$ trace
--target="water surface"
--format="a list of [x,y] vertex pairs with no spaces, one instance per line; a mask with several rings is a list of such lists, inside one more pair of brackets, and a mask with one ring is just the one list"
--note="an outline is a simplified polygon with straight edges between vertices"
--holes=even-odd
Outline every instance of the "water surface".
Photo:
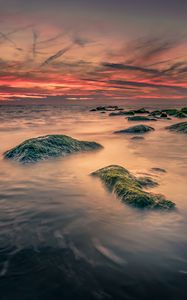
[[[110,117],[106,114],[88,112],[89,107],[76,105],[57,106],[12,106],[8,105],[0,108],[0,227],[0,290],[1,300],[11,300],[108,299],[130,299],[134,300],[167,299],[187,299],[187,195],[186,179],[187,175],[187,136],[168,132],[164,127],[180,120],[164,120],[148,123],[157,130],[146,135],[144,140],[135,141],[128,135],[113,135],[113,131],[125,128],[130,125],[124,117]],[[167,198],[176,203],[177,209],[171,212],[141,211],[129,207],[120,202],[114,195],[109,193],[98,179],[88,175],[93,171],[111,164],[120,164],[136,175],[150,174],[160,183],[152,192],[164,194]],[[25,166],[12,162],[3,160],[2,153],[26,139],[47,134],[66,134],[78,139],[100,142],[104,147],[101,151],[78,154]],[[150,171],[154,167],[164,168],[167,172],[163,174]]]

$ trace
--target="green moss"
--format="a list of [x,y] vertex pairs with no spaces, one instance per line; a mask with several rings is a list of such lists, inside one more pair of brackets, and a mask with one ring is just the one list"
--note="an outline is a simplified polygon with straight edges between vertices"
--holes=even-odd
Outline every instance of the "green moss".
[[48,159],[52,157],[64,156],[69,154],[82,151],[86,151],[95,150],[101,148],[102,146],[94,142],[80,141],[64,135],[49,135],[35,138],[27,140],[22,143],[9,151],[5,152],[4,156],[6,159],[10,159],[15,160],[22,163],[30,163]]
[[187,134],[187,122],[182,122],[180,123],[174,124],[170,126],[169,126],[165,128],[171,131],[180,132],[178,133],[183,133]]
[[172,209],[175,205],[173,202],[166,200],[164,196],[158,194],[154,194],[144,191],[142,187],[145,187],[145,181],[142,181],[142,179],[139,179],[134,176],[126,169],[120,166],[115,165],[111,165],[96,171],[91,174],[98,177],[105,183],[109,190],[114,192],[123,202],[128,204],[134,207],[141,208],[148,208],[155,209],[153,208],[166,209]]

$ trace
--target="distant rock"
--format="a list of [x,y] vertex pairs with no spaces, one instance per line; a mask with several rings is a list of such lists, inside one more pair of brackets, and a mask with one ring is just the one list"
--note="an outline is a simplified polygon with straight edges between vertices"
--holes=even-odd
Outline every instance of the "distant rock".
[[123,202],[131,206],[138,208],[156,209],[167,210],[174,208],[175,204],[171,201],[167,200],[163,195],[150,193],[143,190],[143,188],[147,187],[151,184],[153,184],[153,180],[149,178],[149,180],[144,178],[145,179],[139,179],[134,176],[126,169],[120,166],[116,165],[111,165],[98,170],[92,173],[92,175],[97,177],[101,179],[102,181],[110,191],[115,193]]
[[166,170],[162,168],[154,167],[150,169],[151,171],[161,173],[166,173]]
[[160,118],[168,118],[168,116],[166,112],[162,112],[160,115]]
[[176,109],[165,109],[161,111],[167,113],[167,115],[171,116],[175,116],[179,111]]
[[136,114],[144,114],[151,113],[149,111],[144,108],[140,108],[142,109],[134,110],[132,111]]
[[157,121],[155,118],[143,116],[131,116],[133,117],[128,117],[128,121]]
[[134,136],[130,139],[133,140],[144,140],[144,137],[142,136]]
[[170,126],[169,126],[165,128],[171,131],[182,133],[187,134],[187,122],[183,122],[175,124],[174,124]]
[[187,107],[183,107],[181,110],[181,112],[182,112],[187,114]]
[[179,112],[174,116],[177,118],[187,118],[187,114],[181,111]]
[[108,115],[111,116],[118,116],[131,115],[131,116],[134,115],[134,112],[130,111],[121,111],[117,112],[113,112]]
[[64,135],[49,135],[30,139],[25,141],[19,145],[8,151],[4,155],[5,159],[14,160],[24,164],[29,163],[33,163],[42,160],[46,160],[53,157],[65,156],[73,153],[87,151],[97,150],[102,148],[102,146],[96,142],[80,141]]
[[121,130],[113,132],[116,134],[124,133],[125,135],[125,133],[130,134],[143,134],[147,132],[153,131],[156,130],[152,127],[145,125],[141,124],[139,125],[133,126],[126,129]]

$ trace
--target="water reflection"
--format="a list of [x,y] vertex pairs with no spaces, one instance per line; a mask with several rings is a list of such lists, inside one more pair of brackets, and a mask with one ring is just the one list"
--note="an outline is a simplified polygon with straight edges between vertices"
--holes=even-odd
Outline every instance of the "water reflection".
[[[30,166],[23,166],[1,159],[0,164],[0,284],[1,300],[55,299],[143,299],[186,299],[187,253],[187,240],[186,236],[187,222],[186,152],[187,140],[185,136],[167,132],[164,127],[177,120],[154,122],[151,126],[155,127],[155,132],[145,135],[145,139],[137,142],[132,140],[130,136],[113,135],[112,131],[125,128],[129,124],[124,117],[110,118],[106,114],[88,113],[86,107],[51,107],[3,107],[0,112],[0,125],[1,137],[0,150],[1,154],[8,149],[28,138],[53,133],[62,133],[84,140],[94,140],[104,145],[104,150],[93,153],[85,153],[43,162]],[[143,212],[124,205],[113,195],[108,192],[97,178],[89,176],[92,171],[110,164],[120,164],[135,174],[146,173],[156,177],[160,185],[152,191],[165,194],[167,198],[175,202],[178,210],[171,212]],[[149,170],[154,167],[164,168],[167,172],[163,174],[154,174]]]

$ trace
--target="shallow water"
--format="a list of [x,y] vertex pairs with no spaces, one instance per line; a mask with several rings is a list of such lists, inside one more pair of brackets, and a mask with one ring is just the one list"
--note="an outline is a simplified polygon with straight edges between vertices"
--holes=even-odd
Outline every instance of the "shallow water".
[[[135,300],[166,299],[187,299],[187,195],[186,179],[187,175],[187,136],[168,132],[165,127],[180,120],[149,122],[156,130],[145,135],[145,140],[132,140],[130,135],[112,135],[113,130],[123,129],[134,124],[123,117],[110,117],[106,114],[88,112],[89,107],[76,105],[54,106],[8,106],[0,108],[0,217],[0,300],[18,300],[99,299],[131,299]],[[149,174],[159,181],[159,186],[150,191],[157,193],[162,193],[169,199],[176,203],[177,209],[171,212],[140,211],[129,207],[120,202],[114,195],[109,193],[98,179],[89,175],[92,171],[111,164],[120,164],[136,175]],[[73,155],[28,166],[22,166],[13,162],[3,160],[3,152],[28,138],[54,133],[69,135],[79,139],[99,142],[105,147],[100,151]],[[153,167],[165,168],[167,172],[163,174],[151,171]]]

